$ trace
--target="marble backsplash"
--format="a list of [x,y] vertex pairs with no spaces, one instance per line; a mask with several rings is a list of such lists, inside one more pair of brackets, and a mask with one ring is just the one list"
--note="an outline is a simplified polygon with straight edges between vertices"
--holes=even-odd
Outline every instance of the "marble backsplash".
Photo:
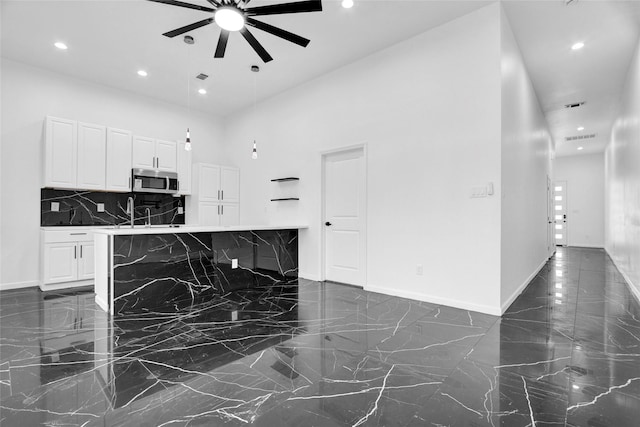
[[[129,215],[126,210],[128,197],[134,197],[134,224],[139,225],[144,225],[147,217],[147,207],[149,211],[152,225],[185,224],[184,210],[185,202],[184,196],[176,197],[168,194],[148,193],[115,193],[92,191],[81,191],[46,189],[42,188],[41,193],[41,226],[82,226],[121,225],[129,224]],[[104,212],[98,212],[99,203],[104,205]]]

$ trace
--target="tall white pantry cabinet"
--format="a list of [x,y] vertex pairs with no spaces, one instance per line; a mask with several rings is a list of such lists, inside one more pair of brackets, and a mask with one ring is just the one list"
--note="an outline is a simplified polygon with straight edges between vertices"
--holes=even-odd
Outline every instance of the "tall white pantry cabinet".
[[188,224],[222,226],[239,225],[239,204],[240,174],[238,168],[204,163],[199,163],[193,167],[192,196],[188,207],[186,220]]

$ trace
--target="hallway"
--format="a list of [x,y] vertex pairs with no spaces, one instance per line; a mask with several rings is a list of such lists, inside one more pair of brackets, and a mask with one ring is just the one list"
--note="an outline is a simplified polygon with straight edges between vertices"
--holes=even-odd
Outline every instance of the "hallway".
[[502,318],[364,291],[357,288],[302,280],[291,286],[236,291],[219,300],[189,305],[181,315],[157,312],[110,318],[94,306],[90,293],[63,294],[43,293],[34,288],[0,293],[0,425],[5,426],[68,425],[89,426],[140,425],[379,426],[525,426],[538,425],[614,427],[636,426],[640,415],[640,307],[606,253],[600,249],[561,248]]

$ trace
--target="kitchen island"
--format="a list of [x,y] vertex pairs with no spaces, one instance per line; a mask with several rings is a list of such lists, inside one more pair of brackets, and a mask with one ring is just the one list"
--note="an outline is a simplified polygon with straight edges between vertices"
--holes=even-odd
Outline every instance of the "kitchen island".
[[298,231],[307,227],[297,225],[293,226],[190,226],[154,228],[125,228],[103,229],[94,231],[95,257],[95,281],[96,303],[104,310],[113,315],[155,312],[160,313],[173,313],[238,289],[275,285],[296,281],[298,276]]

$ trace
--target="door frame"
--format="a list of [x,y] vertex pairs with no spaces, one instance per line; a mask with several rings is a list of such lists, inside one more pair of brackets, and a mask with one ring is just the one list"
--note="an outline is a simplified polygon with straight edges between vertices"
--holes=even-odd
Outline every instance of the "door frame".
[[367,249],[368,241],[368,217],[367,213],[368,209],[368,156],[367,143],[361,143],[325,150],[320,152],[321,160],[321,210],[320,214],[321,240],[321,249],[320,253],[321,257],[320,270],[320,281],[326,281],[326,236],[324,223],[326,215],[326,160],[329,155],[344,153],[361,149],[363,154],[362,158],[364,166],[363,168],[364,178],[364,204],[365,208],[363,214],[364,258],[365,262],[364,269],[363,288],[367,289],[367,279],[368,253]]

